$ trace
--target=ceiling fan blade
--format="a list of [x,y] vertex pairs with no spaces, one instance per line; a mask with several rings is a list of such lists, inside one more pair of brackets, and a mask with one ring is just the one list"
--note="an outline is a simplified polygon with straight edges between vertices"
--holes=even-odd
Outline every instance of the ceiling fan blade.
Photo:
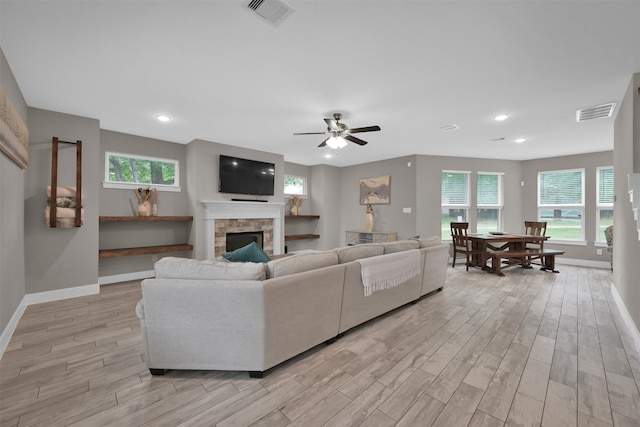
[[379,131],[381,130],[380,126],[374,125],[376,126],[372,126],[364,127],[350,129],[345,132],[349,133],[359,133],[364,132]]
[[319,135],[330,134],[327,132],[307,132],[303,133],[293,133],[293,135]]
[[338,131],[340,130],[335,119],[327,118],[324,119],[324,120],[327,124],[328,128],[332,131]]
[[319,147],[323,147],[327,145],[327,141],[330,139],[329,138],[325,139],[320,145],[317,146]]
[[352,142],[362,146],[367,144],[367,141],[360,139],[348,134],[344,134],[343,137],[345,139]]

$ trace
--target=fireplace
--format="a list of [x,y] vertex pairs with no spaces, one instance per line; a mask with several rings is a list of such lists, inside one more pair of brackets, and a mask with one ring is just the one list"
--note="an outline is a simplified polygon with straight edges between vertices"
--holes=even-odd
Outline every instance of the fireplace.
[[266,253],[275,255],[284,253],[284,203],[270,202],[221,201],[201,201],[205,211],[204,217],[206,258],[211,259],[219,256],[226,251],[226,235],[231,233],[263,231],[263,248]]
[[263,239],[264,235],[263,231],[248,231],[244,232],[226,232],[226,251],[229,252],[234,250],[245,246],[254,242],[261,248],[263,248]]

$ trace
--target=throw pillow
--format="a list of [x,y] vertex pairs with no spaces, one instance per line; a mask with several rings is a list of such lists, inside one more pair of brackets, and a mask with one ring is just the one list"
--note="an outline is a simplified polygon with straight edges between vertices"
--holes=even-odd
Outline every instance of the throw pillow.
[[234,262],[259,262],[266,263],[270,261],[270,258],[267,253],[254,242],[251,243],[243,247],[230,252],[226,252],[221,255],[228,260]]

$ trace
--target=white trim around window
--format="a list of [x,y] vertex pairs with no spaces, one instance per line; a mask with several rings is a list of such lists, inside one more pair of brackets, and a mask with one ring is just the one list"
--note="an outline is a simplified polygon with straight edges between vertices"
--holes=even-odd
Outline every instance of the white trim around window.
[[[105,152],[105,162],[103,188],[117,189],[134,190],[141,187],[152,187],[162,192],[181,192],[179,180],[180,172],[178,160],[139,155],[126,153],[112,152]],[[110,156],[123,157],[151,162],[156,162],[172,164],[174,168],[173,184],[168,184],[145,182],[136,182],[116,181],[110,180]]]

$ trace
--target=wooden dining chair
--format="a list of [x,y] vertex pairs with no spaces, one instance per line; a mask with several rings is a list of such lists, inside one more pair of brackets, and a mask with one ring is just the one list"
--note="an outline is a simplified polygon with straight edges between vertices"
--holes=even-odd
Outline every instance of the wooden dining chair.
[[458,254],[464,254],[466,259],[466,268],[467,272],[471,263],[471,257],[475,255],[481,255],[484,251],[477,249],[473,249],[468,238],[467,232],[468,228],[468,222],[451,222],[450,225],[454,251],[453,255],[452,268],[454,268],[456,260]]
[[[545,221],[528,221],[524,220],[525,233],[526,235],[541,236],[546,236],[547,222]],[[531,242],[526,244],[526,249],[535,249],[544,250],[544,240],[539,242]],[[531,264],[531,260],[540,259],[540,264],[542,264],[542,256],[535,256],[531,257],[527,257],[527,264]]]

